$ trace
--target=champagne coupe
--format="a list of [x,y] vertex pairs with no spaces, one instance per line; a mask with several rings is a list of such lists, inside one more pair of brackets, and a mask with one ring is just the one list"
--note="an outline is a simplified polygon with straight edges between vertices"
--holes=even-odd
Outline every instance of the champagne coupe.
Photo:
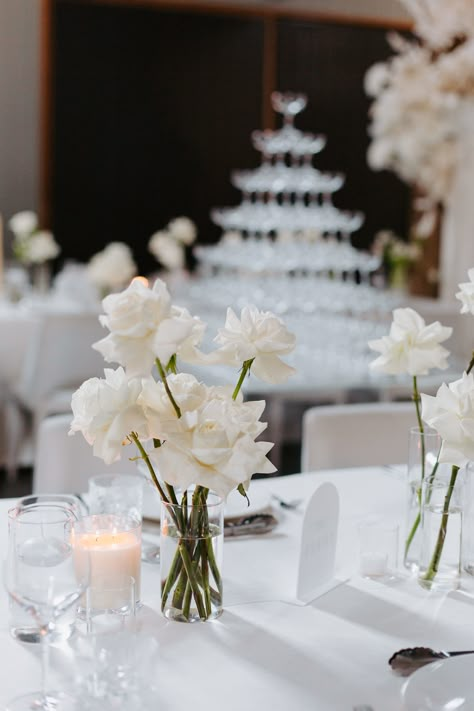
[[61,692],[49,691],[48,686],[49,644],[57,619],[75,605],[88,586],[90,571],[89,560],[82,560],[80,569],[75,568],[71,542],[71,528],[74,518],[68,510],[59,506],[37,505],[9,512],[10,528],[9,546],[5,572],[6,588],[11,599],[32,615],[40,631],[42,654],[42,690],[13,699],[7,706],[8,711],[71,711],[78,708],[73,698]]

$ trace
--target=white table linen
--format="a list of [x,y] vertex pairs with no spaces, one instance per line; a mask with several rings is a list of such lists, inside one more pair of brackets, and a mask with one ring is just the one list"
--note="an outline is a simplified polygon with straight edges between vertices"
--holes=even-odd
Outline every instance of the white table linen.
[[[154,703],[143,711],[192,709],[196,711],[267,711],[350,711],[355,704],[370,703],[376,711],[402,711],[400,692],[404,681],[393,675],[386,662],[393,652],[406,646],[425,645],[441,649],[471,649],[474,624],[474,598],[471,580],[463,580],[464,589],[447,595],[431,594],[419,588],[414,580],[404,579],[385,584],[358,576],[357,523],[375,512],[391,520],[403,521],[404,482],[384,468],[333,471],[256,481],[252,486],[266,488],[286,498],[308,498],[320,482],[331,481],[336,485],[342,502],[337,557],[337,574],[346,582],[304,607],[286,602],[295,574],[300,530],[304,505],[293,511],[277,510],[282,524],[270,535],[248,539],[227,539],[224,548],[224,615],[214,622],[192,625],[166,621],[159,612],[159,567],[143,564],[142,618],[155,633],[160,645],[155,679],[158,689]],[[39,668],[36,650],[21,646],[8,635],[8,603],[4,593],[0,600],[0,655],[0,705],[15,695],[39,687]],[[6,512],[12,501],[1,501],[0,510],[1,519],[0,552],[5,557],[7,537]],[[59,648],[54,651],[56,669],[70,663]]]

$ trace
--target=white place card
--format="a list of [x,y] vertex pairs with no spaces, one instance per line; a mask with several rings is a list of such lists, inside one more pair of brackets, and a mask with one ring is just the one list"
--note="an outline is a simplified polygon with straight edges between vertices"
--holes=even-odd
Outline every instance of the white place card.
[[301,604],[306,604],[343,582],[334,578],[339,514],[339,496],[336,488],[332,483],[326,482],[318,487],[310,498],[305,511],[302,528],[299,561],[297,573],[296,590],[296,600]]

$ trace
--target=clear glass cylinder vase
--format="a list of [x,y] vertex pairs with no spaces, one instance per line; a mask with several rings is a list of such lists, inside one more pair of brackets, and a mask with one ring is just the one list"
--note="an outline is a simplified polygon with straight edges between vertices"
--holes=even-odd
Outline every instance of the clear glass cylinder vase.
[[224,503],[221,498],[198,486],[193,492],[184,495],[179,504],[161,502],[161,513],[160,568],[161,576],[161,606],[164,616],[170,619],[183,622],[199,622],[217,618],[223,610],[222,566],[223,548],[223,515]]
[[435,478],[426,477],[422,487],[421,540],[420,561],[418,573],[418,583],[426,589],[444,591],[455,589],[459,586],[461,571],[461,550],[464,495],[464,477],[457,467],[450,467],[450,474],[437,472]]
[[[438,433],[430,429],[421,432],[419,428],[410,429],[409,442],[406,505],[405,528],[403,556],[405,567],[417,571],[419,565],[421,544],[421,519],[422,497],[422,485],[425,477],[430,477],[441,467],[437,463],[442,441]],[[443,470],[447,465],[442,465]]]

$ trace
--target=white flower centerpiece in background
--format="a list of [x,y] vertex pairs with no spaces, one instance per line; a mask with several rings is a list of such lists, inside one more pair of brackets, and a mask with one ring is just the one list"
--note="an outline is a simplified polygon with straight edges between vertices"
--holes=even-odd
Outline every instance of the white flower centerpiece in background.
[[[125,445],[135,445],[138,459],[142,459],[170,517],[162,514],[162,534],[174,529],[176,542],[171,562],[162,573],[162,610],[179,620],[210,619],[222,610],[222,580],[213,540],[214,533],[209,517],[208,498],[215,495],[224,499],[235,488],[245,497],[253,473],[271,473],[276,470],[266,456],[273,444],[258,439],[267,426],[261,420],[265,402],[244,402],[241,391],[245,376],[251,372],[269,382],[282,382],[293,370],[279,359],[293,349],[295,339],[275,315],[245,308],[240,319],[230,310],[224,328],[217,337],[218,350],[207,354],[199,350],[205,327],[203,322],[183,308],[173,305],[165,284],[158,279],[151,289],[135,281],[123,292],[107,296],[103,302],[105,314],[99,318],[110,334],[94,345],[107,361],[120,364],[116,370],[105,369],[105,379],[93,378],[85,382],[73,396],[71,433],[81,432],[97,456],[109,465],[128,452]],[[235,386],[208,386],[190,374],[177,371],[181,361],[213,366],[219,363],[240,367]],[[159,376],[158,381],[151,375],[154,368]]]
[[133,257],[132,251],[128,245],[122,242],[111,242],[101,251],[95,254],[90,260],[87,266],[87,275],[90,281],[99,291],[102,297],[111,292],[121,290],[137,273],[137,267]]
[[155,232],[151,237],[148,244],[148,248],[150,252],[161,265],[164,270],[172,272],[183,270],[186,266],[186,253],[185,248],[190,246],[197,240],[197,229],[195,224],[187,217],[179,217],[170,221],[165,229]]
[[40,292],[48,289],[50,276],[47,264],[61,253],[61,249],[55,240],[52,231],[39,229],[39,222],[37,214],[29,210],[14,214],[9,221],[8,225],[13,234],[12,250],[16,259],[20,264],[32,268],[34,285]]
[[[417,376],[426,374],[433,368],[446,369],[448,352],[441,344],[451,335],[452,329],[444,327],[438,322],[428,325],[412,308],[394,310],[394,319],[389,336],[369,343],[369,347],[381,354],[372,364],[373,368],[389,374],[410,374],[413,379],[413,394],[420,433],[424,433],[424,422],[441,437],[441,444],[431,468],[427,472],[423,440],[421,436],[421,480],[417,489],[418,511],[408,531],[405,547],[405,558],[421,523],[427,530],[431,524],[423,522],[423,505],[429,509],[430,500],[437,485],[444,485],[442,502],[436,510],[438,529],[433,540],[432,531],[426,530],[423,538],[419,577],[420,585],[429,588],[436,585],[437,579],[443,577],[442,557],[450,523],[451,503],[457,484],[460,468],[474,459],[474,376],[471,371],[474,367],[474,351],[466,370],[461,378],[448,384],[443,383],[435,396],[419,394]],[[474,269],[469,269],[470,281],[459,285],[460,289],[456,296],[462,303],[461,313],[474,314]],[[460,556],[452,578],[445,572],[445,581],[438,584],[457,585],[460,571]],[[441,465],[448,465],[449,475],[446,482],[442,481]]]

